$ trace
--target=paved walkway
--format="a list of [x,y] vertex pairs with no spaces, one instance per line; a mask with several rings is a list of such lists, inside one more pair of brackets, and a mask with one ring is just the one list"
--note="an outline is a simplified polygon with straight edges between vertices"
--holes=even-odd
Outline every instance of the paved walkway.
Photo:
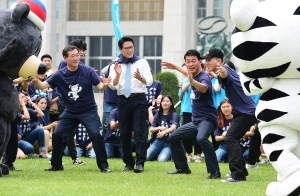
[[102,120],[103,106],[103,95],[105,94],[101,93],[96,93],[94,94],[96,103],[98,107],[98,113],[100,117],[101,121]]

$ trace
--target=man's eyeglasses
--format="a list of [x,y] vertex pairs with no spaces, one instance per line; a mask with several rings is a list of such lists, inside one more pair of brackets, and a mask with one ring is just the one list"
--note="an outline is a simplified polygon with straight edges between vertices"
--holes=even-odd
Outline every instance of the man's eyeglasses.
[[134,47],[133,45],[131,46],[123,47],[123,49],[127,50],[131,50],[132,49],[133,51]]
[[81,56],[78,54],[74,55],[70,55],[69,58],[74,59],[79,58]]

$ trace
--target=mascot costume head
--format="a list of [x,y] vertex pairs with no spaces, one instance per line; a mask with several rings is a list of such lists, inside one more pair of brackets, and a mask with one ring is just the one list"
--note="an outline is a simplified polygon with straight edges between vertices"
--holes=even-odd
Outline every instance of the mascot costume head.
[[[18,93],[13,84],[13,80],[19,77],[28,78],[37,76],[39,74],[44,74],[46,70],[46,66],[37,58],[41,48],[42,40],[41,31],[45,28],[46,10],[43,4],[38,0],[21,0],[10,8],[12,9],[0,10],[0,91],[0,160],[4,152],[10,137],[10,122],[14,120],[20,108]],[[8,174],[7,168],[0,164],[0,176],[3,174]]]
[[239,68],[241,72],[240,77],[244,92],[248,95],[261,94],[260,100],[257,106],[256,112],[256,116],[259,121],[259,129],[261,133],[263,147],[272,165],[278,173],[277,181],[269,184],[266,191],[266,195],[300,195],[300,142],[299,138],[300,132],[300,92],[299,88],[300,82],[300,4],[300,0],[267,0],[260,2],[257,0],[233,0],[230,12],[235,27],[232,33],[232,45],[234,62]]

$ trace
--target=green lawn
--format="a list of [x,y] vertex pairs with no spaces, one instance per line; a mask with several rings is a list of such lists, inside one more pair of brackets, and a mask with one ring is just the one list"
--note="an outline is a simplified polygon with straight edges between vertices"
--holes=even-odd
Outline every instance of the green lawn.
[[[174,170],[174,166],[173,162],[166,162],[162,163],[154,162],[146,162],[144,172],[139,174],[131,172],[125,173],[121,172],[124,165],[120,159],[109,159],[110,169],[114,172],[106,174],[100,173],[96,165],[95,159],[81,158],[88,164],[84,166],[77,166],[72,164],[70,157],[63,157],[65,171],[55,172],[45,172],[44,169],[49,167],[48,159],[40,159],[36,158],[23,160],[17,160],[14,165],[17,169],[21,169],[24,171],[16,171],[12,172],[7,176],[0,177],[0,191],[2,196],[7,195],[21,195],[79,195],[83,196],[88,195],[194,195],[192,196],[201,195],[218,196],[222,195],[235,196],[249,195],[253,196],[258,195],[265,195],[265,190],[268,183],[276,180],[276,173],[270,164],[266,165],[259,165],[259,170],[250,170],[247,182],[235,183],[223,183],[218,180],[206,180],[207,175],[205,163],[195,163],[193,162],[189,164],[192,174],[188,175],[166,175],[167,171]],[[223,180],[226,173],[229,173],[228,164],[221,163],[220,166]]]

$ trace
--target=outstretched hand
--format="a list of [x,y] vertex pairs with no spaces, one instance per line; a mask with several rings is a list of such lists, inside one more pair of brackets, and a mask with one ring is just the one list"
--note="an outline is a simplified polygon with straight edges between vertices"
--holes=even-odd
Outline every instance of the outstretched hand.
[[167,62],[163,61],[161,64],[161,65],[163,68],[164,69],[175,69],[176,64],[175,66],[174,64]]
[[101,77],[103,85],[107,86],[108,85],[109,85],[111,81],[111,77],[110,76],[106,78],[104,73]]

